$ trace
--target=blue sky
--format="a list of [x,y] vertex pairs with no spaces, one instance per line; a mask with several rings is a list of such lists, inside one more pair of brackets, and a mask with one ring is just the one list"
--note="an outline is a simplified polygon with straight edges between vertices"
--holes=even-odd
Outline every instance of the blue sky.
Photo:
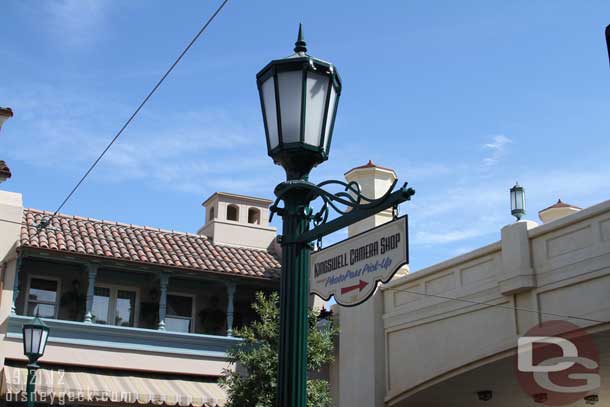
[[[609,198],[610,72],[602,33],[610,19],[610,4],[606,1],[408,1],[231,1],[65,208],[64,213],[193,232],[204,223],[202,201],[216,190],[269,197],[284,173],[267,158],[254,74],[271,59],[290,54],[299,21],[303,22],[310,54],[336,63],[344,84],[329,161],[313,171],[312,179],[342,178],[344,171],[370,160],[393,169],[418,192],[413,201],[400,209],[410,214],[411,262],[414,271],[498,239],[500,227],[513,221],[509,213],[508,189],[518,180],[527,189],[529,218],[537,220],[537,211],[559,199],[581,206],[588,206]],[[16,114],[0,132],[0,152],[15,176],[1,188],[23,193],[25,206],[53,211],[144,96],[220,2],[216,1],[37,1],[7,1],[0,17],[0,105],[12,107]]]

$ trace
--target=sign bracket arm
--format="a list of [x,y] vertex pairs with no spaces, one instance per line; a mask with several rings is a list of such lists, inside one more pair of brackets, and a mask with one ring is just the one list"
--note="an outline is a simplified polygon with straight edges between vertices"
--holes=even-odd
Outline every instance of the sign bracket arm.
[[319,239],[327,235],[337,231],[386,209],[396,207],[401,203],[408,201],[414,193],[414,189],[404,187],[392,193],[379,202],[375,202],[375,205],[362,205],[332,220],[317,226],[301,234],[298,238],[291,242],[285,243],[308,243]]

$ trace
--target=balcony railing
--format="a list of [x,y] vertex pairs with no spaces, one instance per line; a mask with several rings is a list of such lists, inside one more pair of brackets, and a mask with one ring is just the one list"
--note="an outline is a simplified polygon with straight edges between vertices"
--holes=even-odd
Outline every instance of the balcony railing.
[[[242,341],[238,338],[222,336],[162,331],[148,329],[97,324],[53,319],[43,319],[50,329],[48,344],[60,344],[85,346],[160,353],[188,355],[212,358],[225,358],[228,349]],[[22,340],[22,327],[24,323],[31,321],[31,317],[18,315],[11,315],[8,320],[7,337]]]

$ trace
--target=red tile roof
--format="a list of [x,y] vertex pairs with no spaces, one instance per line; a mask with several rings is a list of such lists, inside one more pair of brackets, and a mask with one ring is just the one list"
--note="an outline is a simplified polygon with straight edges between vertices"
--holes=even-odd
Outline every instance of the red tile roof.
[[[270,251],[215,245],[211,240],[204,236],[92,219],[61,214],[57,214],[52,220],[48,227],[40,230],[38,235],[36,226],[22,226],[20,239],[22,247],[39,248],[49,250],[149,264],[171,268],[177,268],[203,272],[222,273],[240,276],[274,279],[278,278],[281,266],[277,258]],[[50,218],[53,213],[30,209],[24,209],[23,225],[38,225],[43,217]]]

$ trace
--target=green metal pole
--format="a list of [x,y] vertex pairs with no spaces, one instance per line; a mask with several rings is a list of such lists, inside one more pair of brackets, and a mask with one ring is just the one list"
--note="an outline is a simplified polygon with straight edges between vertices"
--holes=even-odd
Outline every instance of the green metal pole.
[[27,381],[26,386],[27,400],[26,407],[35,407],[35,387],[36,371],[40,366],[34,362],[30,362],[27,366]]
[[279,346],[278,407],[307,407],[307,352],[309,285],[309,247],[302,243],[294,243],[297,237],[307,230],[309,224],[305,211],[309,203],[306,198],[308,191],[304,189],[293,189],[283,197],[285,205],[282,215],[283,219],[283,241],[289,243],[282,243],[282,271],[280,287],[280,342]]

